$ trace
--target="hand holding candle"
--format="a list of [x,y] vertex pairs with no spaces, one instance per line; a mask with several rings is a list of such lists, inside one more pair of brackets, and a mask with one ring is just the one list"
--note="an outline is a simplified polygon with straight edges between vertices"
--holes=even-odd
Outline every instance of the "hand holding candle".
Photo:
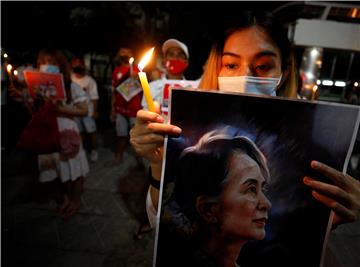
[[150,49],[141,60],[138,65],[140,72],[138,73],[139,77],[142,87],[146,101],[148,106],[148,110],[154,112],[155,110],[154,105],[151,94],[150,89],[147,78],[146,73],[142,71],[150,59],[152,55],[154,48],[154,47]]

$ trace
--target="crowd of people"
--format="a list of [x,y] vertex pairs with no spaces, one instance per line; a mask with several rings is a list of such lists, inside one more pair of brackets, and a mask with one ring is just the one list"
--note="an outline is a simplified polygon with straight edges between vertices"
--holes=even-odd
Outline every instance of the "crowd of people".
[[[80,198],[85,177],[90,170],[87,155],[82,141],[89,137],[90,145],[90,161],[98,161],[97,140],[97,126],[99,94],[96,81],[89,74],[82,58],[67,59],[59,50],[46,49],[39,51],[36,70],[47,73],[62,73],[66,98],[60,101],[45,95],[37,94],[35,98],[27,95],[26,84],[14,81],[8,86],[8,96],[21,103],[35,117],[46,105],[56,111],[56,119],[61,141],[58,151],[38,155],[39,181],[44,183],[57,182],[56,190],[57,214],[66,219],[76,214],[80,207]],[[133,62],[133,51],[127,47],[121,47],[116,55],[120,62],[112,72],[112,98],[109,116],[114,125],[117,142],[114,158],[114,164],[122,164],[126,145],[130,142],[135,153],[139,165],[149,165],[150,184],[146,204],[151,226],[155,228],[158,206],[160,178],[163,165],[163,147],[165,135],[181,135],[181,130],[178,126],[166,123],[166,111],[169,87],[186,80],[184,74],[189,64],[189,50],[186,44],[172,37],[162,44],[162,69],[155,73],[159,74],[149,84],[155,103],[155,112],[147,111],[147,103],[137,76],[139,69]],[[278,25],[272,16],[265,14],[260,15],[248,12],[237,18],[212,47],[201,78],[192,82],[190,86],[204,90],[235,91],[291,98],[296,98],[298,90],[298,72],[291,45],[284,30]],[[313,197],[319,202],[334,211],[333,228],[343,223],[356,221],[360,210],[360,181],[322,163],[313,161],[311,168],[327,177],[333,184],[323,182],[304,176],[303,183],[311,189]],[[243,150],[234,152],[223,151],[231,163],[240,162],[245,166],[256,165],[259,189],[257,194],[258,204],[253,208],[265,215],[271,205],[262,191],[262,184],[268,180],[267,166],[261,159],[262,157],[256,146],[247,140],[235,140],[256,153],[256,158],[245,154]],[[246,241],[253,239],[263,239],[265,234],[263,228],[252,236],[239,241],[235,250],[227,257],[213,253],[217,246],[207,247],[206,253],[215,257],[216,265],[208,266],[237,266],[236,260],[239,250]],[[216,234],[217,242],[225,236],[216,231],[216,225],[207,217],[204,205],[206,197],[198,196],[200,218],[209,224],[209,229]],[[140,230],[140,234],[149,231],[148,227]]]

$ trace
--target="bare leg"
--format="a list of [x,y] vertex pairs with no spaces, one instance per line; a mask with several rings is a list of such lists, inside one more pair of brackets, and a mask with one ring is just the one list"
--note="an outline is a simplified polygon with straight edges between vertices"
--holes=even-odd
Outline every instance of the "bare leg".
[[77,213],[80,208],[81,202],[81,195],[83,187],[83,183],[84,177],[82,176],[73,181],[71,181],[67,183],[67,190],[69,197],[69,203],[66,208],[63,214],[63,218],[66,219]]
[[115,154],[115,158],[114,163],[121,163],[123,159],[123,154],[128,141],[128,137],[123,136],[119,136],[117,140],[117,145]]

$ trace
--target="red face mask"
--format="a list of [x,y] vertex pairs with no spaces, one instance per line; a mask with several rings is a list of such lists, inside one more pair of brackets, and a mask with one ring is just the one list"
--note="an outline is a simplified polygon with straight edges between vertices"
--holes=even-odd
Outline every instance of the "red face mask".
[[169,73],[173,74],[174,75],[182,74],[186,69],[188,67],[188,63],[186,61],[177,59],[170,59],[172,60],[167,60],[165,66]]

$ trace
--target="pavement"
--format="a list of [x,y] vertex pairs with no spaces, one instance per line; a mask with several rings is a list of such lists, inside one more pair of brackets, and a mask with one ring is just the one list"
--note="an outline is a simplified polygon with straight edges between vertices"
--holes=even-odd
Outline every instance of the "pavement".
[[[152,265],[155,231],[145,235],[143,239],[139,240],[134,239],[134,233],[142,222],[146,221],[145,200],[147,186],[147,173],[146,169],[137,168],[137,163],[130,145],[126,147],[123,163],[112,165],[113,154],[115,145],[114,132],[109,129],[98,134],[99,146],[99,160],[94,163],[90,162],[90,172],[85,181],[81,209],[76,215],[65,221],[55,215],[55,202],[51,199],[47,190],[38,181],[36,171],[36,161],[28,155],[15,151],[9,154],[2,153],[2,189],[2,265],[9,267],[27,266],[72,267],[78,266],[95,267],[147,267]],[[360,267],[360,219],[354,223],[342,225],[331,232],[324,267]]]
[[10,267],[27,266],[76,267],[74,266],[101,267],[145,267],[152,266],[152,259],[154,244],[154,230],[139,240],[134,239],[134,233],[142,222],[146,220],[145,201],[147,186],[147,171],[137,167],[137,163],[130,146],[127,146],[122,164],[112,164],[115,143],[112,130],[99,134],[99,160],[94,163],[90,162],[90,172],[85,180],[83,193],[81,199],[81,209],[77,214],[65,221],[55,215],[55,204],[44,187],[38,182],[35,165],[28,162],[34,162],[29,155],[15,151],[1,159],[6,174],[2,179],[2,265]]

